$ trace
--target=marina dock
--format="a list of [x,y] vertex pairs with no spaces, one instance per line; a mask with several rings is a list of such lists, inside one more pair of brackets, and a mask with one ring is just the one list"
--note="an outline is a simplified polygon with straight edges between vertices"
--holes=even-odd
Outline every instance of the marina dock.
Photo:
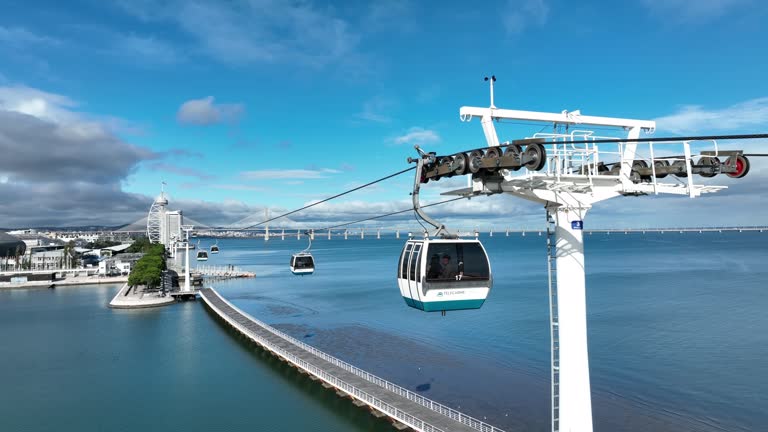
[[211,288],[200,289],[200,294],[206,305],[223,320],[246,337],[309,376],[312,380],[319,380],[324,387],[334,390],[341,397],[351,398],[355,405],[368,408],[375,417],[385,416],[392,420],[394,427],[400,430],[410,428],[417,431],[432,432],[467,431],[504,432],[497,428],[369,373],[300,341],[256,319],[237,308]]

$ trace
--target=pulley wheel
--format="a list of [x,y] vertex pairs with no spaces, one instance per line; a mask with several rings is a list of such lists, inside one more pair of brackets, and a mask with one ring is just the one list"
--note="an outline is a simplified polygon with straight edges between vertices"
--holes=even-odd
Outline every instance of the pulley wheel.
[[543,145],[536,143],[527,145],[525,151],[525,155],[527,156],[528,162],[525,163],[525,167],[533,171],[537,171],[541,170],[544,166],[546,162],[546,151]]
[[[493,148],[488,149],[485,156],[486,159],[495,159],[494,162],[498,163],[499,161],[498,160],[500,156],[501,158],[501,151],[500,149],[496,147],[491,147]],[[496,171],[497,170],[497,166],[495,166],[491,168],[487,168],[488,171],[492,173]]]
[[[747,175],[750,169],[750,163],[746,156],[741,155],[737,155],[735,158],[736,171],[731,173],[726,173],[726,175],[732,178],[741,178]],[[734,156],[731,156],[726,160],[726,164],[730,164],[729,163]]]
[[443,163],[445,158],[442,158],[438,160],[434,164],[430,166],[430,170],[435,170],[435,175],[430,179],[434,181],[439,181],[443,176],[438,173],[440,167]]
[[699,174],[703,177],[709,178],[714,177],[720,172],[720,168],[721,162],[718,157],[701,157],[697,163],[697,165],[702,165],[706,167],[712,167],[712,172],[702,172]]
[[468,158],[469,160],[469,171],[473,173],[478,173],[481,168],[482,158],[484,154],[482,150],[475,150],[470,153]]
[[459,153],[453,157],[453,175],[462,175],[466,174],[468,165],[467,160],[467,156],[463,153]]
[[621,175],[620,174],[621,168],[621,164],[619,163],[615,163],[611,168],[608,173],[608,175],[617,176]]
[[679,172],[674,173],[677,177],[681,177],[683,178],[687,177],[687,170],[686,161],[682,160],[678,160],[674,162],[673,162],[671,166],[674,167],[678,167],[683,171]]
[[[670,166],[670,165],[669,161],[665,160],[655,160],[654,163],[654,167],[656,171],[656,178],[661,179],[661,178],[665,178],[668,174],[667,172],[663,172],[665,169]],[[662,172],[658,172],[661,170]]]
[[[513,156],[518,163],[520,163],[523,152],[522,146],[518,144],[512,144],[508,145],[504,153],[505,156]],[[513,167],[509,168],[514,171],[519,171],[523,164]]]
[[651,175],[646,175],[640,174],[639,169],[648,168],[647,162],[643,160],[634,160],[632,167],[631,178],[634,182],[638,182],[643,179],[649,179]]

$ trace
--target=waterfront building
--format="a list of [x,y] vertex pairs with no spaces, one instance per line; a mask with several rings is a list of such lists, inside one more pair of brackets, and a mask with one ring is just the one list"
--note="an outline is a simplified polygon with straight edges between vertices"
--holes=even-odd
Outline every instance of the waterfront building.
[[26,243],[18,238],[2,232],[0,232],[0,271],[16,270],[17,261],[17,257],[24,256],[27,247]]
[[183,214],[181,210],[174,211],[166,210],[161,224],[160,225],[160,242],[168,247],[170,247],[175,239],[182,239],[181,227],[183,223]]

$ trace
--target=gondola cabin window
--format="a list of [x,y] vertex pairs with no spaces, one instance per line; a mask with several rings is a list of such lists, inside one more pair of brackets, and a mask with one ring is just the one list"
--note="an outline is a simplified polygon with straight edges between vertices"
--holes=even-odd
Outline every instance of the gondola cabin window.
[[485,253],[479,243],[465,242],[463,243],[430,243],[426,257],[427,261],[426,278],[428,282],[444,282],[462,280],[474,281],[489,280],[489,268]]
[[401,261],[399,278],[406,279],[407,270],[409,261],[411,254],[410,254],[412,247],[412,243],[407,243],[405,247],[401,256]]
[[420,271],[420,267],[419,263],[420,253],[422,246],[421,244],[415,244],[413,248],[413,252],[410,264],[410,268],[409,279],[413,281],[419,281],[418,274]]

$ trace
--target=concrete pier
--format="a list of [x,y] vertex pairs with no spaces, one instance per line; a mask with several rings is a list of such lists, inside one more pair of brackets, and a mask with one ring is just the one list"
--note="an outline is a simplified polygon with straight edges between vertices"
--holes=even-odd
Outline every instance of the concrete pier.
[[320,381],[324,387],[343,397],[357,401],[358,405],[368,407],[374,415],[387,416],[397,428],[408,427],[421,432],[477,431],[490,432],[503,432],[497,428],[360,369],[281,332],[243,312],[219,295],[215,290],[208,288],[200,291],[201,297],[213,313],[246,337],[281,359],[296,367],[300,371]]
[[131,287],[126,283],[118,292],[108,305],[110,308],[127,309],[144,308],[159,307],[175,303],[177,301],[170,295],[156,291],[146,292],[143,287]]

